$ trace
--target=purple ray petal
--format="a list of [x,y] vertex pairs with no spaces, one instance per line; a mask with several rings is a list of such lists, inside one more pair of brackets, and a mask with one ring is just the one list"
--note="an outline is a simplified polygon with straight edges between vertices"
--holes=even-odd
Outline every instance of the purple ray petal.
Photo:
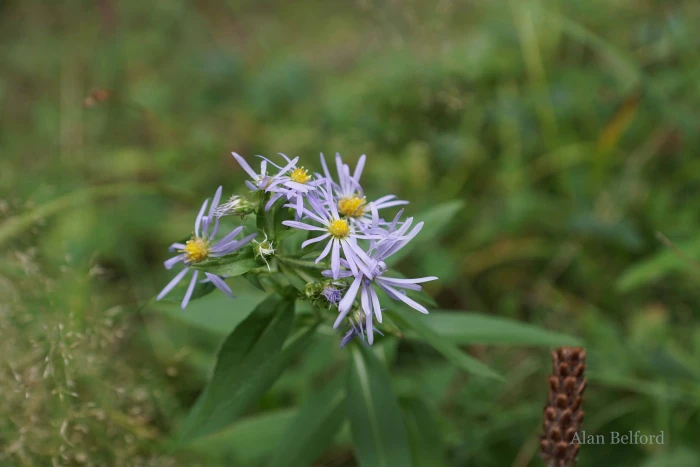
[[359,184],[359,181],[363,171],[366,159],[366,155],[363,154],[359,159],[357,164],[353,175],[353,179]]
[[303,230],[316,231],[320,231],[325,232],[326,230],[322,228],[299,222],[293,221],[283,221],[282,223],[287,226]]
[[170,251],[172,251],[184,249],[186,245],[183,243],[174,243],[170,245],[169,250]]
[[379,204],[383,203],[384,202],[389,201],[396,198],[398,196],[391,194],[390,195],[386,195],[375,200],[374,199],[374,203]]
[[331,182],[327,181],[326,200],[326,202],[332,214],[334,219],[338,219],[339,217],[336,204],[333,199],[331,194],[332,192],[331,188],[330,183]]
[[420,285],[408,283],[409,284],[398,284],[393,282],[389,279],[382,277],[376,277],[376,283],[387,284],[394,287],[411,290],[419,291],[423,288]]
[[[345,270],[341,270],[338,275],[338,278],[346,278],[355,276],[357,274],[354,274],[350,271]],[[322,271],[322,276],[332,278],[333,274],[334,273],[330,270],[326,270]]]
[[185,254],[181,254],[164,261],[164,265],[167,270],[170,270],[173,266],[179,262],[183,261]]
[[339,153],[336,153],[335,158],[336,166],[338,177],[338,181],[342,189],[343,187],[344,189],[344,182],[343,184],[344,176],[344,171],[343,169],[344,165],[342,161],[342,159]]
[[231,240],[243,230],[243,226],[239,226],[233,230],[214,245],[213,248],[215,248],[222,244],[224,244],[230,241]]
[[372,280],[373,273],[364,261],[357,257],[355,247],[360,248],[349,241],[343,241],[342,244],[344,253],[353,272],[356,272],[359,268],[366,277]]
[[373,316],[371,313],[366,316],[366,327],[368,338],[368,344],[371,345],[373,344]]
[[348,313],[351,308],[354,301],[362,281],[362,277],[357,276],[353,282],[338,305],[339,314],[334,323],[334,328],[337,328]]
[[221,198],[222,192],[222,186],[219,186],[217,190],[213,199],[210,207],[208,216],[210,219],[214,217],[214,213],[219,204]]
[[290,180],[285,182],[285,186],[300,191],[305,192],[309,191],[309,187],[306,185],[296,182]]
[[334,279],[338,279],[338,274],[340,270],[340,241],[336,239],[332,240],[333,245],[331,256],[331,269],[334,275]]
[[375,315],[377,316],[378,323],[382,323],[382,316],[380,304],[378,296],[376,292],[372,286],[368,286],[369,291],[373,305]]
[[304,211],[303,202],[303,198],[301,195],[297,195],[296,198],[297,209],[296,210],[296,215],[298,219],[302,216]]
[[205,200],[196,218],[195,224],[194,227],[194,232],[196,236],[200,236],[200,226],[204,212],[205,212],[207,204],[208,204],[208,200],[209,199]]
[[377,209],[385,209],[391,207],[402,205],[406,205],[410,202],[401,200],[397,200],[397,201],[386,202],[382,203],[377,203]]
[[360,299],[362,309],[367,316],[372,316],[373,314],[370,300],[369,293],[367,289],[367,285],[363,283],[361,288]]
[[423,306],[418,303],[392,287],[392,286],[385,284],[380,284],[380,287],[385,290],[389,291],[397,298],[418,311],[425,314],[428,314],[428,310]]
[[295,166],[299,159],[299,157],[296,157],[288,163],[285,167],[281,169],[278,175],[284,174],[285,173],[290,170]]
[[195,285],[196,285],[198,274],[199,271],[195,270],[194,269],[192,278],[185,295],[182,302],[181,307],[184,311],[189,302],[194,290]]
[[239,164],[244,170],[250,176],[254,179],[252,180],[257,180],[258,174],[255,173],[245,160],[245,159],[241,157],[241,156],[234,152],[232,152],[233,157],[234,157]]
[[182,279],[190,269],[186,267],[176,275],[162,290],[157,297],[157,301],[158,301],[165,297]]
[[283,193],[275,193],[266,204],[265,207],[265,211],[269,211],[274,203],[278,200],[283,196]]
[[240,240],[232,240],[226,243],[221,243],[221,242],[214,247],[210,249],[210,253],[214,256],[220,256],[232,253],[239,249],[248,243],[257,236],[257,233],[254,233],[247,236]]
[[439,278],[435,276],[426,276],[428,277],[406,279],[400,278],[393,278],[383,277],[382,279],[398,285],[403,286],[407,284],[416,284],[436,280]]
[[320,154],[320,159],[324,174],[327,179],[332,179],[327,165],[325,159],[323,155],[323,153]]
[[218,232],[220,224],[220,218],[221,217],[217,216],[214,225],[214,227],[210,233],[209,236],[210,239],[214,237]]
[[206,277],[220,290],[226,295],[232,298],[236,298],[232,293],[232,291],[228,285],[222,278],[214,274],[209,273],[205,272]]
[[402,208],[397,214],[393,220],[391,225],[390,230],[392,233],[396,228],[396,226],[400,219],[404,211]]
[[307,245],[315,243],[321,241],[330,236],[330,235],[331,234],[327,233],[326,234],[310,239],[307,240],[302,243],[302,248],[305,248]]
[[328,255],[332,247],[334,240],[335,239],[331,239],[327,244],[323,251],[315,261],[315,263],[318,263]]

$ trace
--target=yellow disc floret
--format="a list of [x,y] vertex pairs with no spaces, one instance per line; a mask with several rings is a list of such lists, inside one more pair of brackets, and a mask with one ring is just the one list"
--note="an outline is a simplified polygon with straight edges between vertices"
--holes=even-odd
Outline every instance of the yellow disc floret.
[[352,197],[348,197],[342,198],[338,201],[338,209],[339,213],[345,216],[358,218],[363,215],[365,210],[366,198],[353,195]]
[[346,238],[350,234],[350,229],[346,220],[340,219],[336,219],[331,222],[328,228],[330,234],[334,237],[340,239]]
[[199,262],[207,258],[209,251],[209,245],[208,241],[202,238],[197,237],[193,236],[192,239],[188,240],[185,245],[185,249],[179,250],[185,254],[185,263]]
[[304,184],[311,180],[311,177],[308,172],[304,167],[300,167],[293,170],[290,176],[290,180],[302,184]]

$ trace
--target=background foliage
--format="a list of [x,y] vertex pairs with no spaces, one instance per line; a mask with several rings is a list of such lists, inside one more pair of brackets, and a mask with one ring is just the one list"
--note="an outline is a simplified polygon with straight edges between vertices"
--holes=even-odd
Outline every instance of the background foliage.
[[[212,371],[217,347],[264,297],[243,280],[231,282],[239,297],[235,304],[219,293],[195,301],[182,313],[176,304],[151,301],[170,276],[162,268],[167,245],[189,234],[197,205],[221,183],[229,193],[242,189],[244,175],[228,153],[297,155],[318,171],[318,152],[339,152],[352,162],[368,153],[365,184],[376,195],[391,192],[411,201],[410,211],[428,221],[417,246],[399,261],[405,275],[438,275],[440,280],[426,286],[441,310],[424,319],[425,325],[502,374],[503,382],[473,376],[413,336],[383,338],[373,351],[386,368],[399,399],[414,464],[466,466],[538,465],[537,448],[550,361],[548,346],[579,341],[589,350],[589,380],[585,401],[587,433],[665,431],[665,445],[585,446],[580,465],[698,466],[700,388],[697,266],[684,258],[700,259],[699,159],[700,43],[698,2],[674,0],[476,2],[397,0],[386,2],[289,2],[83,1],[49,2],[7,0],[0,3],[0,462],[4,465],[261,465],[280,461],[271,447],[284,443],[300,406],[314,402],[319,384],[357,361],[359,349],[339,351],[337,334],[318,334],[294,365],[254,407],[223,431],[181,448],[177,443],[179,430]],[[343,424],[328,448],[320,445],[316,466],[356,466],[349,425]],[[339,399],[330,389],[317,402],[332,426]]]

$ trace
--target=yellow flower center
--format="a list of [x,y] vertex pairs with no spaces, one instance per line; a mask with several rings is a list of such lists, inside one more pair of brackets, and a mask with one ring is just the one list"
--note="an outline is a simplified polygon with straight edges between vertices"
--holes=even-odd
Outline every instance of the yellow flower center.
[[347,221],[340,219],[336,219],[331,222],[328,229],[331,235],[336,238],[341,239],[345,238],[349,235],[350,231]]
[[339,213],[345,216],[352,217],[356,218],[361,216],[365,211],[366,198],[360,198],[354,194],[352,197],[348,197],[342,198],[338,201],[338,209]]
[[185,247],[181,252],[185,253],[185,262],[189,263],[194,262],[198,262],[202,261],[207,258],[209,251],[209,243],[204,239],[198,237],[194,237],[186,242]]
[[300,167],[293,170],[290,176],[291,180],[298,183],[303,184],[307,183],[311,178],[307,171],[304,167]]

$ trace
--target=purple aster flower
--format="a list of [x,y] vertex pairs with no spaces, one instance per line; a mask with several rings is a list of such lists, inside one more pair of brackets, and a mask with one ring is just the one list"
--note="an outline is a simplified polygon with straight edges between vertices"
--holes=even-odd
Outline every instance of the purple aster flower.
[[[438,279],[434,276],[410,279],[392,278],[383,275],[388,270],[384,261],[402,248],[419,233],[423,225],[421,221],[410,232],[406,233],[414,221],[411,217],[397,229],[398,215],[390,227],[390,233],[375,243],[369,254],[371,260],[367,264],[373,274],[367,275],[361,270],[356,273],[346,269],[338,272],[337,278],[354,278],[346,293],[338,305],[339,314],[334,324],[334,329],[339,326],[351,310],[359,293],[361,308],[366,318],[366,328],[369,344],[373,343],[373,328],[372,317],[376,316],[378,322],[382,323],[382,312],[376,288],[383,290],[389,297],[395,300],[400,300],[419,312],[427,314],[428,310],[422,305],[407,296],[405,290],[421,290],[420,283]],[[376,210],[372,209],[373,225],[377,224],[377,215]],[[330,271],[324,271],[323,275],[328,276]],[[348,266],[343,262],[342,266]]]
[[325,190],[320,187],[318,191],[325,197],[325,204],[314,193],[310,193],[306,198],[313,211],[304,208],[303,212],[306,217],[321,225],[318,226],[296,221],[283,221],[284,225],[298,229],[323,232],[320,236],[307,240],[302,244],[302,248],[314,243],[329,239],[327,245],[316,260],[317,263],[330,254],[332,277],[337,280],[340,269],[340,251],[342,250],[346,260],[346,264],[354,274],[360,271],[372,278],[372,270],[366,267],[371,258],[357,245],[357,239],[379,239],[383,237],[371,233],[357,232],[354,226],[345,219],[341,219],[335,204],[332,200],[330,181],[326,180],[327,186]]
[[333,305],[337,305],[340,301],[342,297],[342,293],[340,289],[329,283],[323,290],[321,294],[326,300],[329,304],[329,308]]
[[[322,178],[313,178],[304,167],[288,166],[287,172],[281,173],[276,177],[278,182],[265,190],[273,193],[266,206],[267,211],[280,198],[285,197],[296,210],[296,215],[297,221],[302,216],[304,204],[303,201],[308,194],[324,183]],[[293,162],[285,155],[281,153],[279,154],[286,159],[289,164]]]
[[[242,226],[235,229],[212,245],[212,241],[219,229],[219,218],[214,216],[222,193],[222,187],[219,187],[209,208],[208,215],[204,216],[209,199],[205,200],[195,220],[193,237],[185,243],[173,243],[170,247],[170,251],[178,251],[180,254],[165,261],[164,266],[169,270],[179,263],[183,262],[184,268],[165,286],[156,299],[161,300],[186,276],[189,271],[193,271],[190,283],[181,304],[182,309],[185,309],[193,293],[200,271],[191,269],[188,265],[200,262],[210,257],[217,257],[233,253],[252,240],[258,234],[252,234],[239,240],[235,238],[242,230]],[[231,290],[222,277],[205,271],[205,279],[200,282],[210,282],[227,295],[233,297]],[[212,227],[212,219],[216,219]]]
[[[336,154],[336,165],[338,176],[338,184],[333,180],[323,155],[321,153],[321,162],[326,179],[330,180],[333,188],[334,201],[340,214],[349,219],[354,223],[361,227],[371,220],[368,210],[368,204],[361,185],[359,181],[365,164],[366,156],[361,156],[354,171],[351,176],[349,165],[343,163],[339,154]],[[408,204],[409,201],[397,200],[395,195],[387,195],[378,199],[373,202],[377,210],[395,206]]]
[[[367,343],[365,339],[365,325],[362,320],[362,316],[358,316],[357,320],[350,320],[351,329],[349,329],[341,340],[340,345],[340,349],[344,348],[350,341],[357,337],[361,337],[363,343],[367,346],[372,345]],[[381,336],[385,335],[378,329],[374,327],[374,331],[378,332]],[[369,336],[372,331],[371,325],[367,334]],[[362,315],[362,313],[358,311],[358,315]]]
[[[250,167],[243,157],[232,151],[233,156],[239,164],[252,179],[245,182],[249,189],[253,191],[268,191],[278,185],[285,181],[283,176],[294,167],[299,158],[295,158],[292,160],[287,159],[288,164],[281,168],[264,157],[258,156],[262,159],[260,173],[258,174]],[[268,163],[273,166],[281,170],[276,175],[270,176],[267,171],[267,167]],[[268,203],[265,210],[268,210],[272,206]]]

